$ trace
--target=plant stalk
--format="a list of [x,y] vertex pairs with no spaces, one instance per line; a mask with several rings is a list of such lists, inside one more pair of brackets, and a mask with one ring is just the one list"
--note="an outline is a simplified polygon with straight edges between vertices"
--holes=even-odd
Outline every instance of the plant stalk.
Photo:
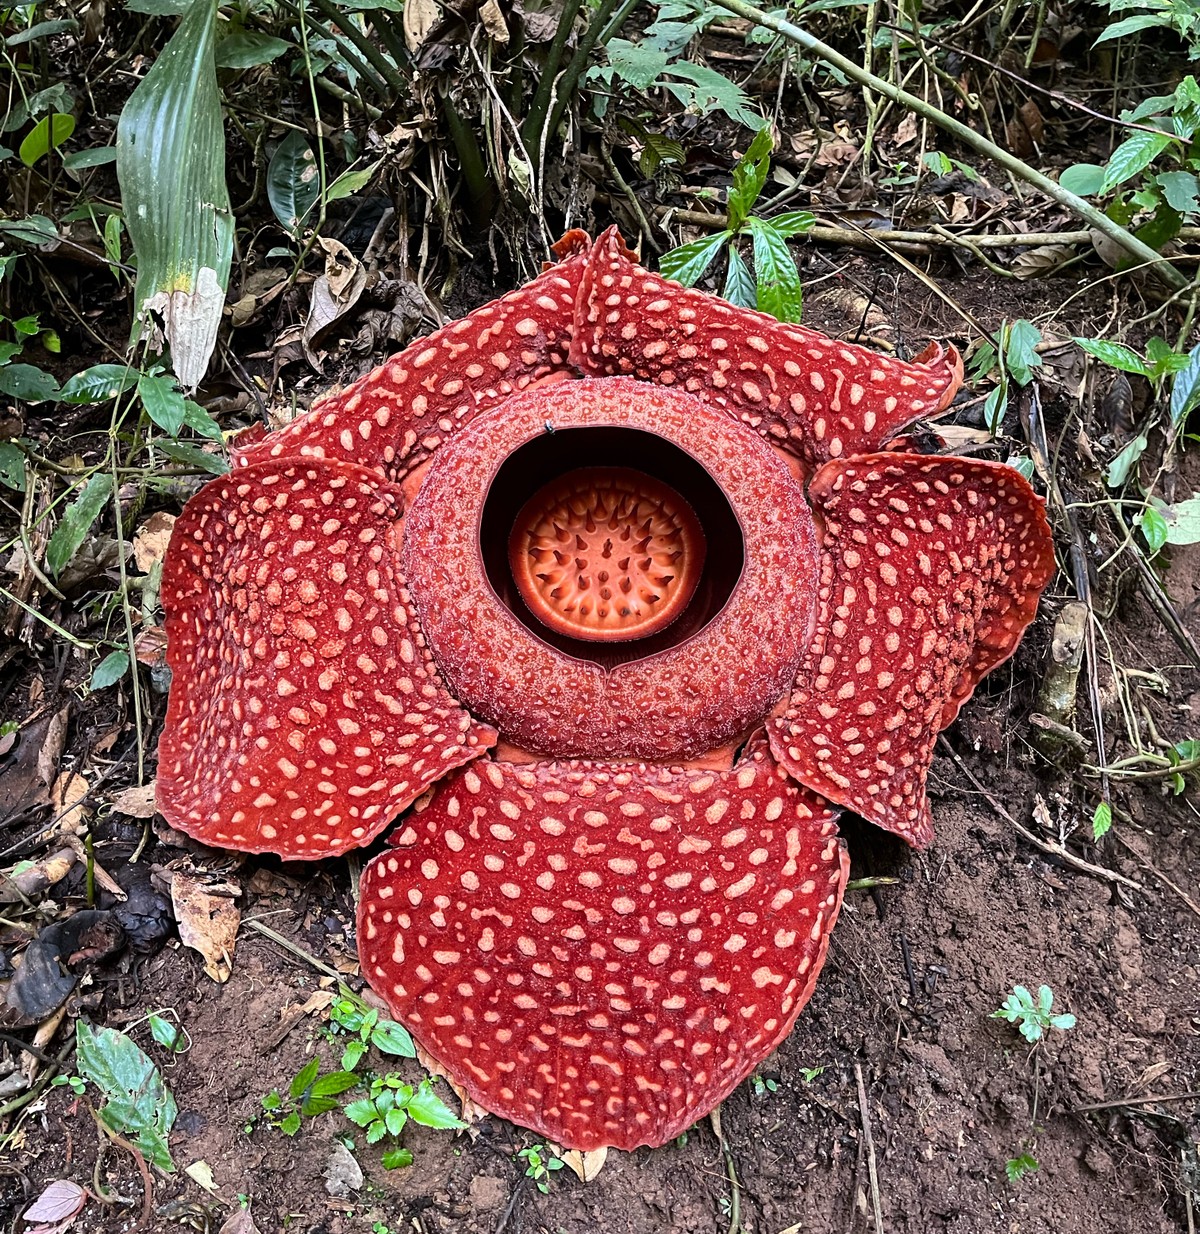
[[1173,290],[1181,290],[1189,286],[1189,280],[1160,254],[1116,223],[1101,211],[1018,158],[926,101],[874,75],[791,22],[767,13],[744,0],[714,0],[718,5],[743,18],[783,36],[836,68],[850,78],[930,121],[980,153],[1040,190],[1119,245],[1141,264],[1152,267]]

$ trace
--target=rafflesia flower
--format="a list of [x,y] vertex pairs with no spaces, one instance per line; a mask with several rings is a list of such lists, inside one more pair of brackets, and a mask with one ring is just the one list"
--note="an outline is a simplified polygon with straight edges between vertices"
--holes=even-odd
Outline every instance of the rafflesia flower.
[[910,364],[742,309],[640,269],[613,230],[593,245],[576,231],[557,245],[561,260],[528,285],[439,330],[288,426],[236,450],[233,471],[198,492],[177,522],[162,582],[173,684],[159,755],[158,805],[169,822],[211,845],[313,860],[368,844],[414,804],[362,878],[357,938],[364,976],[460,1089],[483,1106],[570,1147],[660,1145],[716,1105],[785,1038],[814,987],[844,890],[849,862],[834,821],[844,807],[922,847],[933,838],[924,788],[934,742],[984,674],[1012,653],[1054,568],[1043,505],[1016,470],[990,462],[886,450],[905,424],[946,407],[962,379],[958,353],[935,344]]

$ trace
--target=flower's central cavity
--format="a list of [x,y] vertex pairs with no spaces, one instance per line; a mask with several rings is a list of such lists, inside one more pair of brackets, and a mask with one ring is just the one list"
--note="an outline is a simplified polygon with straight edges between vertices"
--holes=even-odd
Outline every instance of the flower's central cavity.
[[572,471],[542,487],[518,513],[509,538],[509,563],[515,585],[533,616],[558,633],[589,641],[618,642],[642,638],[664,629],[682,613],[697,588],[705,555],[705,537],[695,514],[683,498],[662,480],[630,468],[588,467]]

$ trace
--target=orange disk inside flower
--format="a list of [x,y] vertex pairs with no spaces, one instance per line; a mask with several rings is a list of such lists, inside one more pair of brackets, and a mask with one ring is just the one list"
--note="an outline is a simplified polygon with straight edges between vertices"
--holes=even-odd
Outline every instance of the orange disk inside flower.
[[509,558],[514,581],[530,611],[551,630],[586,641],[626,641],[645,637],[666,628],[685,609],[701,577],[706,547],[699,521],[687,502],[665,482],[630,468],[591,467],[571,471],[541,488],[519,512],[509,540]]

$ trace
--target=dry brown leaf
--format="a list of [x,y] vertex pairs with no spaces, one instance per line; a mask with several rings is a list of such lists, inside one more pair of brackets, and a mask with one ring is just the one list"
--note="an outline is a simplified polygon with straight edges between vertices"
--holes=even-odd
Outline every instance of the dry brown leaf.
[[70,870],[76,862],[75,851],[70,848],[63,848],[14,875],[0,872],[0,903],[11,903],[26,900],[38,901],[48,888],[60,881]]
[[505,45],[509,42],[510,36],[507,24],[496,0],[487,0],[479,9],[479,17],[489,36],[494,42]]
[[151,780],[149,784],[127,788],[113,795],[111,804],[114,811],[131,818],[146,819],[153,817],[156,812],[155,805],[155,782]]
[[606,1146],[598,1149],[585,1152],[574,1150],[563,1152],[560,1157],[568,1167],[585,1183],[592,1181],[599,1173],[605,1164],[608,1150]]
[[164,512],[154,512],[137,530],[133,538],[133,547],[134,559],[138,569],[143,573],[149,572],[153,565],[162,561],[165,555],[175,521],[175,516]]
[[260,1234],[250,1215],[249,1210],[239,1207],[225,1220],[217,1234]]
[[55,781],[58,771],[58,765],[65,746],[69,714],[69,707],[63,707],[50,721],[37,760],[37,777],[48,789]]
[[440,6],[433,0],[406,0],[403,12],[403,27],[407,46],[410,53],[415,53],[420,47],[430,31],[440,18]]
[[1046,276],[1060,268],[1069,260],[1076,255],[1076,249],[1071,245],[1051,244],[1024,249],[1017,254],[1011,265],[1012,272],[1018,279],[1029,280]]
[[55,779],[51,792],[51,801],[58,818],[58,830],[63,833],[72,834],[82,834],[86,827],[87,810],[83,807],[82,803],[89,793],[89,785],[84,777],[74,772],[63,772]]
[[240,887],[231,883],[206,885],[199,878],[176,871],[171,880],[171,896],[181,941],[202,956],[206,973],[217,983],[226,982],[231,974],[237,933],[240,923],[240,911],[233,898],[240,893]]
[[916,139],[918,128],[916,114],[909,112],[897,126],[894,136],[895,145],[903,146]]
[[205,1160],[199,1160],[185,1167],[185,1173],[201,1187],[212,1194],[218,1194],[219,1188],[215,1182],[211,1166]]
[[86,1202],[88,1194],[84,1188],[69,1180],[58,1180],[48,1184],[36,1201],[21,1215],[24,1221],[32,1223],[46,1223],[61,1222],[74,1217],[83,1207]]

